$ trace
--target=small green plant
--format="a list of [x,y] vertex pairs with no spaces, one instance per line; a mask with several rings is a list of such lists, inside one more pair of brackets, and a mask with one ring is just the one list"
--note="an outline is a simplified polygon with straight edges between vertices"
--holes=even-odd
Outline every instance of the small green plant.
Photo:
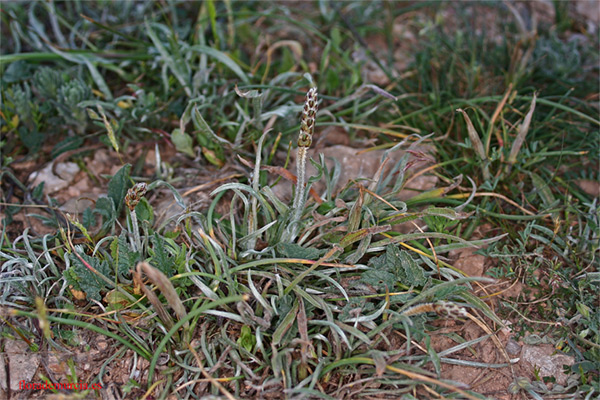
[[317,88],[311,88],[307,93],[302,113],[300,128],[297,144],[298,145],[296,162],[297,170],[297,177],[295,194],[292,206],[292,214],[290,240],[294,240],[299,229],[298,227],[303,213],[305,204],[307,191],[305,186],[306,180],[306,163],[308,154],[308,150],[311,146],[315,123],[318,105],[317,100]]

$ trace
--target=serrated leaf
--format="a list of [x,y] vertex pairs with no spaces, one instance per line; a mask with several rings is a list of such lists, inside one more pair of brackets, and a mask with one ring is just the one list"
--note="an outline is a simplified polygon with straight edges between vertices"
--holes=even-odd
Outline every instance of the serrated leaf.
[[305,248],[297,244],[293,243],[281,243],[277,246],[277,250],[284,256],[290,258],[297,258],[302,259],[315,260],[321,257],[327,250],[325,249],[320,250],[313,248]]
[[409,286],[423,286],[426,282],[426,278],[423,270],[410,256],[406,251],[400,249],[394,245],[389,245],[386,249],[386,253],[381,256],[372,258],[369,262],[370,269],[364,272],[361,276],[361,280],[371,285],[379,288],[392,287],[398,282],[402,283]]
[[[75,290],[81,290],[85,292],[88,299],[93,299],[99,301],[102,299],[100,292],[107,289],[107,283],[103,280],[95,273],[90,270],[75,254],[71,253],[67,256],[71,259],[71,266],[63,273],[67,283],[73,286]],[[109,278],[111,277],[111,271],[107,262],[84,254],[80,254],[81,258],[99,273]]]
[[110,246],[112,256],[117,268],[117,273],[119,277],[121,277],[129,273],[129,271],[134,269],[140,259],[140,253],[132,250],[129,243],[128,244],[126,233],[122,231],[121,235],[113,240]]
[[388,246],[388,252],[390,247],[393,248],[392,252],[396,254],[402,268],[399,272],[399,275],[401,282],[409,286],[423,286],[426,282],[426,278],[423,270],[406,251],[402,250],[401,251],[395,246]]
[[168,277],[173,276],[174,261],[174,257],[170,255],[166,248],[166,241],[156,233],[151,240],[153,244],[153,255],[150,262],[153,265]]
[[464,286],[454,285],[456,286],[445,286],[436,291],[433,300],[444,300],[448,299],[452,297],[458,296],[463,293],[468,289]]
[[123,201],[128,190],[131,186],[131,181],[129,173],[131,168],[131,164],[125,164],[112,178],[109,182],[108,187],[108,197],[112,199],[115,207],[117,216],[119,215],[123,207]]
[[391,272],[385,269],[372,269],[366,271],[362,273],[361,277],[361,281],[374,287],[382,289],[395,287],[397,280],[395,275]]
[[178,128],[172,131],[171,136],[171,140],[175,146],[178,151],[186,154],[191,157],[195,157],[195,154],[193,150],[193,140],[191,136],[185,132],[183,132]]
[[82,222],[83,226],[89,229],[91,227],[95,225],[95,220],[93,212],[91,208],[89,207],[88,207],[83,211],[82,216]]

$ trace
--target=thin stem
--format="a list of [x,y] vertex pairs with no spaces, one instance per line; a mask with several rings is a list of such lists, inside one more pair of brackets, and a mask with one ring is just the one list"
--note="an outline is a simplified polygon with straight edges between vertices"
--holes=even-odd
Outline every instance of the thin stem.
[[133,233],[133,235],[134,239],[132,244],[134,249],[132,250],[141,252],[142,247],[140,235],[139,231],[139,227],[137,219],[137,215],[135,209],[130,211],[131,222],[131,226]]

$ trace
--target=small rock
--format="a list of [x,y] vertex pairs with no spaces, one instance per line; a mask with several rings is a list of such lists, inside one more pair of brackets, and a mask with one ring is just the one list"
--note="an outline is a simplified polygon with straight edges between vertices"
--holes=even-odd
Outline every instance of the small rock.
[[67,370],[67,365],[62,361],[56,356],[56,355],[52,354],[48,357],[48,369],[58,376],[62,376]]
[[[10,387],[12,391],[19,391],[19,382],[24,381],[28,383],[31,382],[39,365],[39,355],[31,352],[28,346],[24,341],[7,339],[4,343],[4,360],[8,360],[10,371]],[[7,385],[6,372],[3,364],[0,368],[0,386],[3,390],[7,390]]]
[[107,349],[108,347],[108,343],[105,341],[98,341],[96,344],[96,346],[99,351],[103,351]]
[[[338,191],[351,181],[359,181],[362,185],[367,186],[371,183],[380,165],[384,150],[367,151],[343,145],[336,145],[314,150],[309,150],[309,157],[316,161],[319,161],[319,154],[323,154],[329,171],[333,169],[335,165],[334,158],[339,162],[340,174],[334,189],[334,193]],[[398,198],[405,200],[412,197],[420,192],[434,188],[438,177],[421,175],[409,183],[402,192],[398,194]],[[434,158],[425,154],[432,149],[422,147],[413,149],[415,154],[418,154],[419,159],[412,155],[410,160],[418,164],[413,166],[407,174],[408,175],[423,168],[423,164],[434,162]],[[292,193],[292,186],[290,182],[282,181],[272,189],[281,200],[290,200]],[[388,154],[389,160],[385,168],[383,176],[395,165],[406,152],[401,150]],[[311,163],[307,162],[306,174],[307,178],[314,176],[318,173]],[[320,194],[325,190],[324,178],[311,187]],[[296,175],[296,164],[294,159],[288,170]],[[391,186],[394,182],[394,178],[392,178]],[[395,177],[399,176],[396,172]]]
[[474,254],[476,249],[469,248],[464,250],[460,254],[459,258],[454,264],[454,266],[464,272],[468,276],[482,276],[484,271],[485,256]]
[[564,385],[567,383],[568,375],[563,372],[563,365],[572,366],[575,361],[573,357],[558,352],[553,345],[549,344],[533,345],[525,344],[522,349],[521,355],[521,359],[535,368],[539,369],[539,377],[556,377],[556,384]]
[[[72,198],[68,200],[63,205],[58,208],[63,211],[72,214],[81,214],[88,207],[92,209],[94,208],[94,201],[89,197],[85,195],[79,198]],[[93,199],[97,199],[99,196],[95,195]]]
[[600,24],[600,6],[599,8],[597,0],[579,0],[581,1],[574,2],[576,10],[580,15],[584,16],[591,22],[595,24]]
[[514,340],[513,339],[509,339],[506,345],[506,350],[509,355],[514,355],[518,354],[521,350],[521,346]]
[[58,163],[54,168],[54,173],[53,170],[53,162],[46,165],[42,170],[32,173],[29,178],[32,187],[36,187],[43,182],[44,184],[43,193],[46,195],[52,194],[69,186],[75,177],[75,176],[80,170],[77,164],[70,162],[66,162],[64,163]]
[[581,179],[576,181],[576,183],[579,187],[582,190],[587,194],[596,197],[600,197],[600,183],[597,181],[591,180]]

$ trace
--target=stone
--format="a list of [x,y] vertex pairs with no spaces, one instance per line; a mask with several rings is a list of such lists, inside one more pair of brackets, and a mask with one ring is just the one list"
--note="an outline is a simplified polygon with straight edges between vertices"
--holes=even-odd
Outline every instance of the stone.
[[72,162],[57,163],[53,170],[53,163],[47,164],[42,170],[34,172],[30,175],[29,180],[32,187],[36,187],[43,182],[44,184],[43,192],[46,196],[57,192],[62,189],[66,188],[71,184],[75,177],[75,176],[80,170],[79,166]]
[[454,264],[455,267],[459,269],[463,272],[468,276],[483,276],[484,269],[485,257],[474,253],[478,249],[468,248],[463,250],[462,251],[458,259]]
[[521,351],[521,347],[518,342],[517,342],[513,339],[509,339],[505,347],[506,350],[508,354],[512,356],[517,355]]
[[594,197],[600,197],[600,182],[593,180],[583,179],[581,179],[574,182],[578,185],[577,186],[587,194]]
[[108,343],[105,341],[98,341],[96,344],[97,349],[100,351],[105,351],[108,347]]
[[[0,357],[3,357],[5,363],[7,360],[10,373],[10,380],[9,384],[12,391],[19,392],[19,382],[23,381],[27,383],[31,383],[38,368],[40,361],[39,355],[30,351],[27,343],[21,340],[4,339],[4,353]],[[5,369],[3,365],[0,369],[0,386],[3,390],[7,390],[7,382]]]
[[[311,149],[308,156],[318,162],[319,154],[323,154],[327,167],[331,171],[335,164],[334,159],[339,162],[340,170],[340,175],[333,192],[337,193],[351,181],[359,181],[365,188],[371,183],[380,165],[384,150],[367,151],[344,145],[335,145],[316,150]],[[396,197],[400,200],[406,200],[423,191],[433,189],[437,182],[437,177],[424,174],[410,181]],[[407,177],[420,169],[424,168],[424,164],[434,163],[434,158],[426,154],[432,149],[424,147],[414,148],[408,163],[415,162],[406,172]],[[273,192],[284,202],[292,198],[292,184],[287,181],[282,181],[273,188]],[[385,176],[387,171],[406,153],[403,149],[389,153],[389,160],[382,175]],[[324,177],[311,187],[320,195],[325,191]],[[307,161],[306,176],[308,180],[311,176],[315,176],[317,172],[311,163]],[[287,169],[296,176],[296,164],[295,159]],[[392,178],[391,186],[394,182],[394,178]]]
[[522,347],[521,355],[521,359],[532,367],[538,369],[540,377],[556,377],[556,384],[566,385],[569,376],[563,372],[563,365],[571,366],[575,362],[574,357],[563,354],[557,351],[553,345],[549,344],[532,345],[526,344]]

